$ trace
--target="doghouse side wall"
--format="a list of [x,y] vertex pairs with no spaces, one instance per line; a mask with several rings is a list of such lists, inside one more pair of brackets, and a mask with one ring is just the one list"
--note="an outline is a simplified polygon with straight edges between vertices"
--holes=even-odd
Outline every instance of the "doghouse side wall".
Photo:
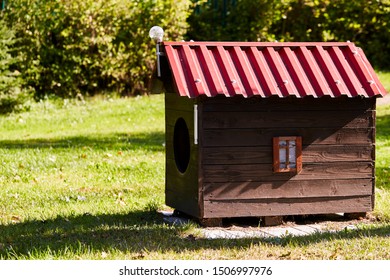
[[[202,100],[201,145],[201,161],[204,202],[204,218],[251,216],[266,216],[332,213],[351,213],[372,211],[375,181],[374,177],[375,143],[375,99],[353,98],[285,98],[242,98],[210,98]],[[273,173],[272,138],[278,136],[301,136],[303,144],[302,151],[303,168],[299,174]]]
[[[198,168],[198,146],[194,144],[194,100],[184,97],[180,97],[173,93],[165,93],[166,143],[166,175],[165,198],[167,205],[177,210],[192,216],[197,217],[201,217],[201,209],[199,203]],[[173,142],[175,125],[179,118],[183,118],[188,128],[190,147],[190,156],[188,166],[184,172],[179,171],[175,159]]]

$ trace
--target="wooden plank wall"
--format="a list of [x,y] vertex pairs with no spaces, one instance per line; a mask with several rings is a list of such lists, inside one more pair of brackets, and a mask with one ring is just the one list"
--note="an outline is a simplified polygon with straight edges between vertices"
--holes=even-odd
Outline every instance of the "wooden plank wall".
[[[165,100],[166,126],[166,173],[165,196],[166,204],[174,209],[195,217],[201,217],[201,209],[199,197],[198,174],[198,146],[194,144],[194,116],[193,112],[194,100],[184,97],[179,97],[173,93],[165,93]],[[176,122],[179,118],[183,118],[188,126],[190,138],[190,161],[187,170],[183,173],[180,172],[176,166],[173,143],[174,129]]]
[[[351,98],[289,98],[215,98],[202,99],[201,103],[202,116],[200,132],[202,183],[203,181],[204,218],[251,216],[297,215],[303,214],[368,212],[372,210],[375,184],[374,175],[375,149],[375,99]],[[274,174],[272,168],[272,138],[277,136],[302,136],[303,146],[303,170],[298,174]]]

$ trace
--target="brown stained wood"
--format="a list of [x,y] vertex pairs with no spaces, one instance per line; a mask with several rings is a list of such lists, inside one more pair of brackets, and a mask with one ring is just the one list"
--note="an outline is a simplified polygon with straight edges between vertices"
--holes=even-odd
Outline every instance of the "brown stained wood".
[[375,146],[371,145],[347,145],[343,146],[339,145],[334,145],[330,146],[326,145],[311,145],[303,148],[302,157],[304,162],[316,163],[317,162],[334,162],[357,161],[369,161],[374,160],[373,155],[373,151],[375,150]]
[[372,211],[371,196],[362,196],[358,197],[334,198],[317,198],[295,199],[273,199],[234,201],[220,201],[216,202],[208,201],[204,201],[204,218],[244,217],[282,216],[291,215],[325,214],[334,213],[340,213],[367,212]]
[[[182,212],[195,217],[201,217],[201,202],[199,198],[198,175],[199,177],[198,162],[198,145],[195,145],[193,140],[194,138],[194,126],[193,103],[186,107],[191,111],[169,110],[166,111],[166,172],[165,195],[166,205],[167,205]],[[180,172],[177,166],[175,159],[174,150],[175,148],[173,144],[174,140],[174,129],[176,122],[179,118],[183,118],[188,128],[190,139],[190,156],[188,166],[184,171]],[[180,100],[185,106],[189,99],[186,98]]]
[[165,106],[166,110],[173,109],[171,110],[184,111],[192,111],[195,103],[195,100],[187,97],[182,97],[175,95],[177,94],[170,93],[166,93],[165,96]]
[[[207,147],[203,148],[203,155],[202,164],[239,164],[272,163],[272,149],[270,145],[266,146],[242,147]],[[373,159],[372,155],[374,147],[369,145],[364,146],[348,145],[344,146],[338,145],[328,146],[330,145],[316,145],[314,144],[309,146],[303,147],[302,158],[303,163],[311,163],[353,161],[368,161]]]
[[344,213],[344,217],[347,219],[364,219],[366,217],[367,213],[365,212],[359,212],[355,213]]
[[202,219],[198,219],[199,224],[204,227],[222,227],[223,225],[223,219],[221,218],[200,218]]
[[258,146],[256,147],[205,147],[201,150],[203,151],[202,164],[207,164],[211,165],[218,164],[227,164],[225,163],[234,164],[242,164],[265,163],[272,163],[272,146]]
[[272,146],[272,138],[276,136],[285,136],[298,135],[302,137],[303,145],[305,146],[313,144],[336,145],[373,145],[373,135],[374,129],[370,128],[343,128],[339,129],[333,128],[315,128],[311,129],[303,128],[289,128],[277,129],[265,128],[263,129],[216,129],[204,130],[200,132],[204,147],[210,147],[221,146],[225,147],[234,146]]
[[277,226],[282,224],[283,222],[283,216],[264,216],[266,217],[262,217],[262,225],[267,227],[270,226]]
[[231,165],[203,165],[203,178],[205,183],[220,182],[235,182],[258,181],[263,181],[300,180],[338,179],[354,179],[358,178],[363,179],[368,179],[372,178],[372,173],[373,163],[369,162],[338,162],[334,163],[312,164],[303,164],[302,170],[299,174],[277,173],[273,173],[272,164]]
[[204,103],[204,111],[225,111],[229,112],[252,111],[302,111],[320,111],[338,110],[342,111],[347,109],[350,111],[375,110],[375,98],[355,98],[343,97],[333,98],[325,96],[321,98],[315,98],[308,96],[304,98],[299,98],[292,97],[282,98],[274,96],[273,97],[265,98],[258,97],[246,98],[239,96],[228,98],[221,96],[217,96],[213,98],[199,98],[200,102]]
[[188,122],[187,125],[193,126],[193,110],[191,111],[181,111],[167,110],[165,120],[166,118],[166,126],[172,127],[173,128],[178,118],[182,118],[186,120]]
[[245,111],[237,112],[204,112],[204,119],[203,128],[208,129],[241,128],[239,129],[252,128],[300,127],[311,128],[338,127],[361,128],[366,128],[373,127],[373,123],[372,112],[368,111],[358,112],[360,111],[345,111],[310,111],[282,112],[278,111],[266,112],[249,112]]
[[308,180],[292,181],[292,180],[268,182],[237,182],[215,183],[204,183],[204,200],[219,201],[228,200],[232,201],[237,200],[268,199],[285,198],[325,197],[340,197],[369,195],[373,195],[372,184],[373,186],[373,179],[351,179],[345,180],[332,179],[328,180]]
[[201,210],[199,205],[199,201],[192,194],[191,196],[191,192],[184,190],[186,189],[180,189],[178,192],[178,189],[174,190],[174,191],[169,188],[165,190],[165,204],[173,208],[178,210],[183,213],[189,215],[193,217],[201,217]]
[[[316,99],[309,97],[299,99],[292,97],[249,98],[216,96],[191,99],[168,93],[166,99],[166,204],[198,219],[220,219],[226,217],[270,217],[275,216],[338,213],[364,213],[372,210],[374,198],[375,176],[374,162],[375,156],[375,99],[350,98],[346,97],[330,98],[326,96]],[[285,136],[302,136],[302,171],[298,174],[276,174],[272,172],[272,138]],[[178,118],[183,118],[188,126],[191,142],[190,163],[188,169],[181,174],[177,169],[173,152],[173,134],[175,124]],[[199,145],[194,145],[194,104],[198,104]]]

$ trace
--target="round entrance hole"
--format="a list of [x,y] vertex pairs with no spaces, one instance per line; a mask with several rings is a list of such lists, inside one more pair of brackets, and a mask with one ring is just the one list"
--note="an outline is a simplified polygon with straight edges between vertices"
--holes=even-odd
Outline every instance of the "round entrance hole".
[[181,173],[185,172],[188,166],[190,158],[190,138],[188,128],[186,123],[183,118],[179,118],[176,122],[174,129],[173,141],[174,153],[175,162],[178,169]]

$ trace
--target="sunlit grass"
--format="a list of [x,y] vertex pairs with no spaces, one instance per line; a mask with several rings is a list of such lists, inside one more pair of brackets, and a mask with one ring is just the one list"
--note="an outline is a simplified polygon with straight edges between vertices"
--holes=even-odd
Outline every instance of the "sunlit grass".
[[378,71],[377,73],[379,77],[380,82],[381,82],[387,91],[388,92],[390,92],[390,72]]
[[291,237],[267,239],[217,240],[204,240],[199,233],[199,226],[193,223],[177,226],[164,224],[156,210],[167,208],[164,204],[165,164],[164,99],[162,95],[125,99],[111,99],[97,98],[85,101],[58,101],[47,100],[33,105],[30,112],[0,117],[0,151],[1,155],[0,176],[0,259],[7,259],[321,259],[389,259],[390,245],[390,222],[389,189],[390,145],[388,134],[389,107],[378,107],[377,154],[377,190],[375,215],[381,220],[353,231],[347,230],[337,233],[325,233],[302,237]]

